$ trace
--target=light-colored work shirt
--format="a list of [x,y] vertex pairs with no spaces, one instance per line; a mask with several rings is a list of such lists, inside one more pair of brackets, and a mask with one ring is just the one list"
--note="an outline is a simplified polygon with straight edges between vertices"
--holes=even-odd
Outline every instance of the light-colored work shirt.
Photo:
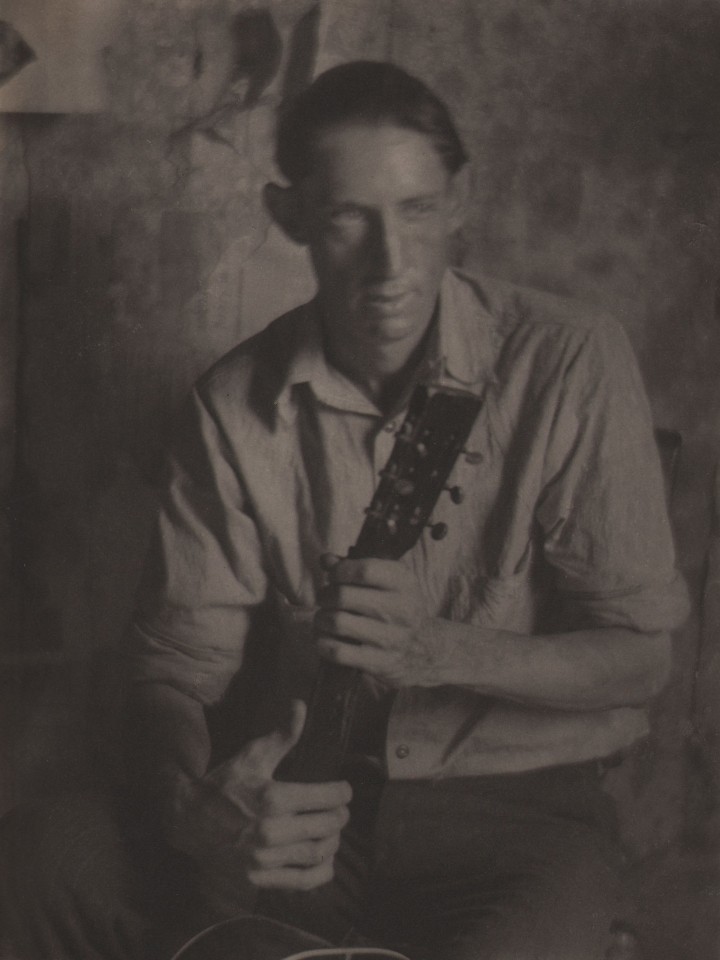
[[[608,626],[653,633],[676,628],[686,615],[686,591],[676,572],[662,476],[646,397],[632,351],[620,326],[576,303],[447,271],[426,361],[451,384],[481,392],[484,400],[467,445],[481,462],[460,457],[450,477],[466,493],[461,505],[442,495],[432,519],[447,523],[449,534],[439,543],[426,531],[402,560],[417,574],[430,615],[529,635]],[[242,693],[236,682],[252,670],[252,701],[267,702],[270,716],[294,695],[306,696],[317,664],[310,623],[324,576],[319,560],[328,551],[344,556],[354,542],[405,411],[385,416],[356,386],[325,361],[318,305],[313,301],[285,315],[225,356],[198,382],[185,413],[169,463],[169,479],[141,591],[132,640],[136,681],[167,683],[208,706]],[[524,770],[603,757],[623,749],[648,732],[646,711],[637,707],[576,711],[536,707],[489,697],[467,686],[401,687],[392,701],[384,757],[390,778],[466,776]]]

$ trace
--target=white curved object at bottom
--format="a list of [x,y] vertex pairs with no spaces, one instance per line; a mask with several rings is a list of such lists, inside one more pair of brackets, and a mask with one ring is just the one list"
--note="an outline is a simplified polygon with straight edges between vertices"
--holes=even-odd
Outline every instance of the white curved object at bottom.
[[219,922],[195,935],[173,956],[172,960],[321,960],[359,960],[377,958],[381,960],[409,960],[405,955],[384,948],[363,946],[351,947],[334,947],[305,932],[265,917],[249,915]]

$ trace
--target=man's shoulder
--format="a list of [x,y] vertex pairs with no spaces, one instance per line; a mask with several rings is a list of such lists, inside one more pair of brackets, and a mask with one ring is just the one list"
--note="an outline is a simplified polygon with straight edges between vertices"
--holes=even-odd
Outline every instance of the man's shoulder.
[[266,395],[271,401],[285,382],[288,368],[300,345],[308,317],[309,304],[302,304],[272,321],[263,329],[239,343],[216,361],[197,381],[196,388],[202,397],[221,402],[225,400],[247,399],[249,394]]
[[605,310],[571,295],[557,293],[489,275],[470,265],[453,271],[455,280],[469,288],[492,319],[498,333],[505,338],[515,333],[529,332],[554,338],[563,334],[573,337],[583,337],[592,332],[606,332],[611,336],[619,327],[617,320]]

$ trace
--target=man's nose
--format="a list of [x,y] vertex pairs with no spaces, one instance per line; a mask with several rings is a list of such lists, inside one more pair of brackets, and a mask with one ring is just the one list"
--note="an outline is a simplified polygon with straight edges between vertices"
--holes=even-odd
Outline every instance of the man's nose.
[[392,219],[392,218],[378,218],[374,228],[370,242],[371,269],[383,278],[392,278],[400,275],[405,265],[405,241],[400,224]]

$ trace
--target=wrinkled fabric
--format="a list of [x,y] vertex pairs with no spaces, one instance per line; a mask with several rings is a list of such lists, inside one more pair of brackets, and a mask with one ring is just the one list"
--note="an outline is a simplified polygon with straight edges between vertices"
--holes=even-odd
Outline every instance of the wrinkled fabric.
[[[674,629],[687,615],[686,589],[676,573],[662,477],[647,400],[631,348],[619,325],[577,303],[448,271],[442,286],[438,315],[425,363],[452,385],[480,391],[484,400],[466,448],[481,456],[479,465],[460,458],[450,478],[466,493],[460,506],[442,495],[432,518],[448,524],[449,536],[437,543],[426,533],[402,560],[417,573],[431,615],[529,635],[607,626],[653,633]],[[168,481],[128,648],[137,682],[169,683],[209,707],[232,698],[244,701],[271,726],[292,696],[307,696],[317,665],[310,624],[323,576],[319,561],[324,552],[345,555],[356,538],[408,399],[385,417],[359,389],[325,362],[317,304],[312,302],[285,315],[225,356],[199,381],[187,405],[170,457]],[[456,777],[527,770],[610,755],[647,734],[646,713],[640,708],[577,711],[542,709],[489,698],[466,687],[402,688],[395,697],[389,722],[385,758],[390,778]]]

